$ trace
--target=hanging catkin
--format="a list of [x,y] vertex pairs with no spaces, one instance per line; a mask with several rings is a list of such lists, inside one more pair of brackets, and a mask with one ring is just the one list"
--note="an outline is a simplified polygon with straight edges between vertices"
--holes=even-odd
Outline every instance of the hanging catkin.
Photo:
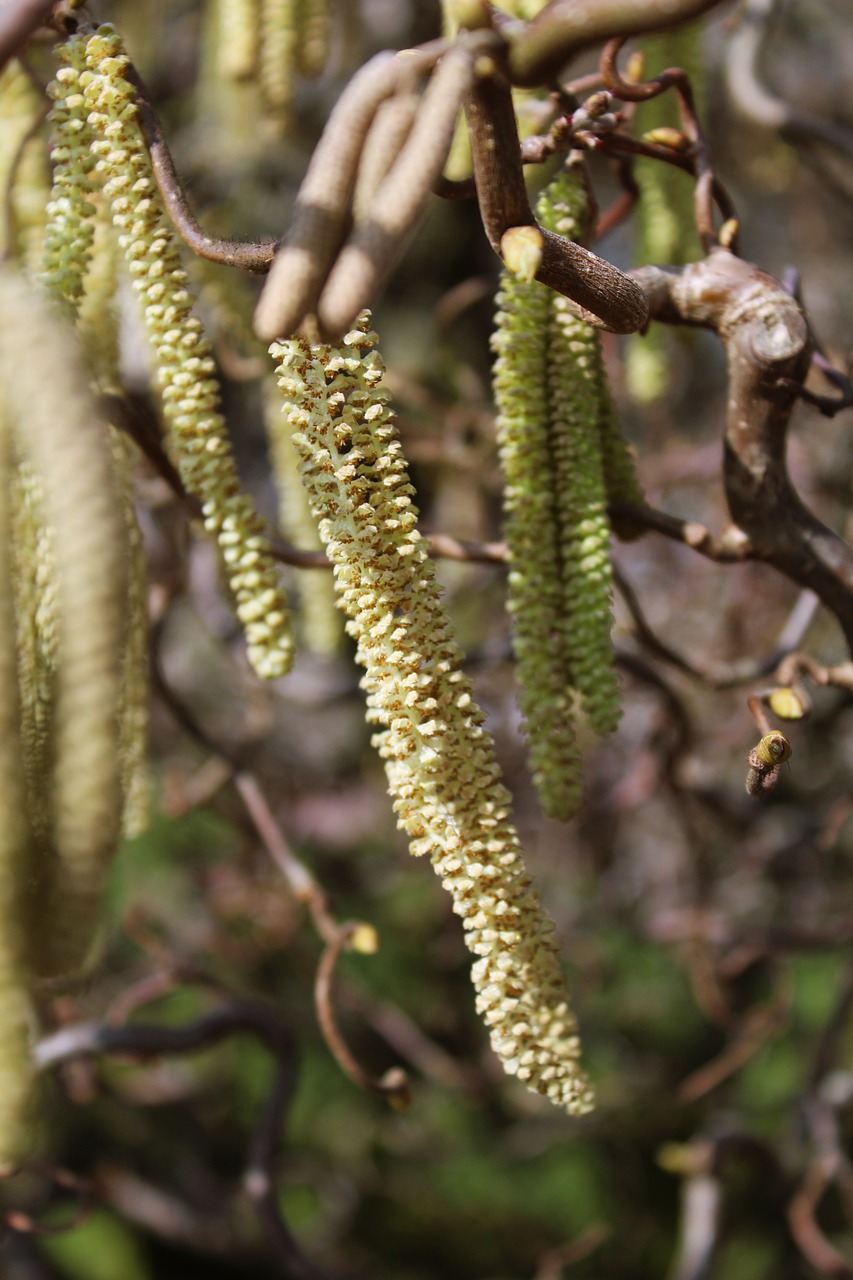
[[171,450],[187,489],[201,500],[205,526],[218,542],[246,635],[249,660],[262,679],[283,676],[292,662],[292,647],[286,603],[262,520],[239,482],[222,413],[212,354],[200,320],[193,313],[187,275],[181,264],[176,234],[165,212],[137,122],[132,88],[125,78],[129,63],[117,34],[106,25],[84,43],[89,76],[84,94],[94,137],[93,150],[134,288],[142,302],[145,325],[154,356]]
[[429,855],[464,924],[466,943],[477,958],[472,970],[477,1007],[489,1029],[492,1045],[507,1071],[570,1112],[584,1112],[592,1105],[590,1086],[578,1067],[579,1043],[551,925],[533,887],[509,813],[510,797],[502,784],[491,741],[462,667],[462,654],[453,640],[425,545],[416,528],[417,510],[383,383],[383,368],[366,318],[336,347],[310,347],[298,340],[272,345],[305,480],[361,664],[370,720],[379,727],[374,742],[382,756],[399,823],[409,836],[412,854]]
[[[607,501],[641,501],[634,463],[622,438],[605,378],[598,332],[576,317],[571,304],[532,279],[533,272],[525,270],[521,236],[508,257],[520,274],[503,273],[492,345],[495,352],[494,391],[498,414],[498,440],[504,476],[504,529],[509,551],[508,605],[513,621],[513,646],[517,664],[520,702],[535,781],[546,813],[567,820],[581,804],[580,756],[574,739],[573,704],[577,700],[597,733],[611,732],[619,717],[619,700],[611,646],[611,578]],[[540,198],[536,214],[545,228],[579,242],[585,239],[588,199],[579,160],[575,157]]]
[[14,614],[11,511],[13,464],[9,420],[5,404],[0,396],[0,810],[2,817],[0,824],[0,1176],[8,1175],[27,1153],[32,1137],[34,1073],[29,1044],[35,1021],[31,998],[31,974],[28,951],[25,893],[30,864],[32,838],[27,819],[28,812],[22,751],[22,729],[16,653],[16,626]]
[[42,851],[43,863],[33,871],[33,910],[37,926],[33,963],[40,973],[66,973],[82,965],[91,945],[104,882],[119,837],[122,811],[119,717],[128,549],[107,432],[85,383],[80,348],[25,279],[6,273],[0,282],[0,373],[18,449],[40,483],[44,520],[50,525],[56,581],[56,690],[51,729],[53,765],[49,790],[51,847]]

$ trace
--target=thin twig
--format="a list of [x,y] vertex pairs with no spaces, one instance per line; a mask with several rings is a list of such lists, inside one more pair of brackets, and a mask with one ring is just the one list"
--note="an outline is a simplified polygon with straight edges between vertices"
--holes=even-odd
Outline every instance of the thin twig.
[[267,272],[277,249],[277,242],[271,241],[258,243],[244,242],[210,236],[199,225],[191,209],[176,170],[161,124],[146,87],[135,66],[129,62],[123,74],[135,91],[135,100],[140,127],[151,157],[155,179],[174,226],[189,248],[199,256],[206,259],[257,273]]
[[316,1014],[326,1043],[342,1070],[363,1090],[383,1096],[397,1109],[404,1109],[410,1104],[411,1094],[407,1075],[401,1067],[391,1068],[378,1078],[365,1071],[346,1043],[338,1027],[333,1005],[333,982],[338,961],[342,953],[350,948],[357,931],[361,926],[354,923],[339,927],[336,937],[327,944],[317,969],[314,992]]

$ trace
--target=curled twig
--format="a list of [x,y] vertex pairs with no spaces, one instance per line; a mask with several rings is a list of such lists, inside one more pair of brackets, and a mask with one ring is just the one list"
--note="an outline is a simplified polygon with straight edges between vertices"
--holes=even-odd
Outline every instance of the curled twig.
[[522,161],[509,82],[497,64],[493,75],[478,80],[466,103],[476,185],[485,232],[494,251],[502,257],[502,242],[508,230],[520,227],[536,227],[541,237],[541,257],[535,278],[573,301],[587,322],[623,333],[639,330],[647,321],[647,305],[642,293],[623,272],[583,247],[537,225],[531,209],[524,181]]
[[344,950],[370,951],[373,940],[365,936],[365,926],[356,922],[339,926],[336,935],[326,946],[317,969],[314,992],[317,1018],[326,1043],[341,1068],[361,1089],[386,1097],[394,1109],[405,1110],[412,1099],[407,1075],[401,1067],[391,1068],[378,1078],[365,1071],[346,1043],[338,1027],[333,1005],[333,984],[337,963]]
[[622,100],[635,103],[649,100],[672,88],[675,92],[685,137],[690,145],[690,154],[697,179],[695,197],[695,218],[698,235],[707,253],[718,242],[712,217],[714,178],[709,149],[697,116],[693,92],[689,77],[681,68],[668,68],[649,82],[639,83],[625,80],[618,71],[616,58],[627,37],[621,36],[607,43],[601,58],[602,79],[607,88]]
[[754,266],[741,260],[719,247],[704,260],[677,271],[645,266],[631,273],[645,288],[653,318],[669,323],[702,326],[718,332],[729,359],[729,387],[724,476],[728,506],[733,519],[750,540],[753,556],[774,566],[792,580],[814,591],[838,619],[849,645],[853,646],[853,550],[806,509],[792,484],[785,463],[786,433],[798,386],[802,385],[810,366],[812,346],[807,320],[800,306],[777,281]]

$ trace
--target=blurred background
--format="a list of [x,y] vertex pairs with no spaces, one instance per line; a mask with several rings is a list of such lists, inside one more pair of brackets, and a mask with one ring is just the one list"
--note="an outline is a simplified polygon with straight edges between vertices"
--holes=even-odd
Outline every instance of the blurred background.
[[[115,1016],[181,1027],[231,1000],[269,1003],[298,1046],[297,1087],[273,1164],[277,1203],[304,1253],[330,1274],[367,1280],[701,1280],[786,1280],[853,1275],[853,1060],[853,790],[853,709],[841,690],[815,690],[812,717],[789,728],[794,756],[766,801],[745,795],[746,757],[758,738],[746,697],[768,684],[760,663],[788,636],[823,664],[846,659],[841,632],[799,589],[762,564],[717,565],[656,534],[614,548],[614,562],[664,651],[652,644],[620,591],[614,606],[625,715],[611,739],[585,742],[585,810],[567,826],[543,818],[532,787],[519,727],[501,566],[440,560],[438,574],[514,800],[526,854],[558,933],[599,1107],[586,1119],[567,1118],[502,1074],[475,1013],[460,925],[429,867],[407,857],[366,726],[352,649],[331,609],[325,570],[286,569],[304,643],[291,676],[262,689],[247,668],[210,545],[194,536],[162,480],[143,470],[139,487],[162,682],[152,701],[152,823],[119,853],[100,960],[84,985],[56,1001],[57,1024]],[[319,1274],[282,1263],[240,1183],[274,1075],[270,1053],[242,1034],[199,1052],[142,1064],[108,1057],[67,1065],[53,1076],[42,1107],[44,1167],[0,1189],[3,1212],[25,1214],[56,1233],[6,1230],[0,1259],[14,1280],[159,1280]],[[742,254],[777,276],[796,266],[813,324],[831,360],[846,370],[853,348],[853,17],[847,0],[779,0],[760,28],[759,83],[800,118],[835,125],[837,138],[784,138],[758,116],[734,55],[745,9],[724,4],[701,26],[702,110],[718,170],[740,212]],[[442,30],[438,3],[336,0],[329,63],[276,112],[262,109],[255,82],[224,79],[215,3],[103,3],[92,11],[119,26],[159,108],[190,198],[205,227],[246,239],[279,236],[327,112],[352,72],[376,50],[428,41]],[[476,204],[435,201],[374,314],[425,530],[483,544],[500,539],[500,482],[491,396],[489,337],[499,267],[482,234]],[[712,334],[605,340],[605,358],[650,504],[721,531],[726,522],[720,479],[727,371]],[[256,282],[223,267],[195,266],[201,308],[217,346],[229,422],[242,475],[271,523],[280,520],[264,421],[272,413],[268,363],[249,332]],[[403,1112],[343,1074],[318,1027],[312,994],[323,942],[280,867],[292,856],[307,869],[336,919],[369,921],[380,937],[377,954],[341,956],[334,988],[341,1033],[370,1076],[400,1065],[410,1074],[411,1105]],[[789,469],[804,499],[834,530],[850,533],[851,413],[829,420],[805,405],[793,421]],[[122,338],[128,394],[141,414],[155,412],[130,306]],[[624,268],[643,257],[635,220],[628,218],[595,248]],[[652,395],[632,384],[632,344],[652,344],[661,382]],[[620,191],[606,162],[590,165],[601,209]],[[85,1182],[65,1189],[48,1175],[61,1166]],[[284,515],[284,541],[313,545]]]

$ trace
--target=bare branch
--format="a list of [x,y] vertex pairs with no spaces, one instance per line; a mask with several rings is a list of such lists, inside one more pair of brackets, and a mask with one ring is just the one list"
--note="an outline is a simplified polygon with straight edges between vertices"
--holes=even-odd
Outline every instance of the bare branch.
[[796,300],[773,278],[719,247],[705,260],[676,271],[644,266],[631,274],[646,290],[652,317],[667,323],[707,327],[718,333],[729,359],[729,386],[724,473],[727,500],[732,518],[749,539],[753,557],[771,564],[795,582],[814,591],[839,621],[849,646],[853,647],[853,550],[807,509],[792,486],[786,467],[786,435],[791,412],[811,362],[812,343],[805,315]]
[[509,33],[511,41],[509,63],[513,84],[530,87],[551,81],[572,57],[594,45],[617,36],[626,37],[660,30],[699,17],[714,7],[720,0],[552,0],[533,21],[516,33]]
[[[537,227],[524,182],[522,161],[509,82],[496,64],[494,74],[477,82],[466,103],[476,185],[484,228],[492,248],[501,257],[501,241],[508,230],[522,226]],[[642,292],[626,274],[580,245],[539,227],[542,243],[542,257],[535,278],[575,302],[588,322],[622,333],[638,331],[646,323],[648,311]]]

